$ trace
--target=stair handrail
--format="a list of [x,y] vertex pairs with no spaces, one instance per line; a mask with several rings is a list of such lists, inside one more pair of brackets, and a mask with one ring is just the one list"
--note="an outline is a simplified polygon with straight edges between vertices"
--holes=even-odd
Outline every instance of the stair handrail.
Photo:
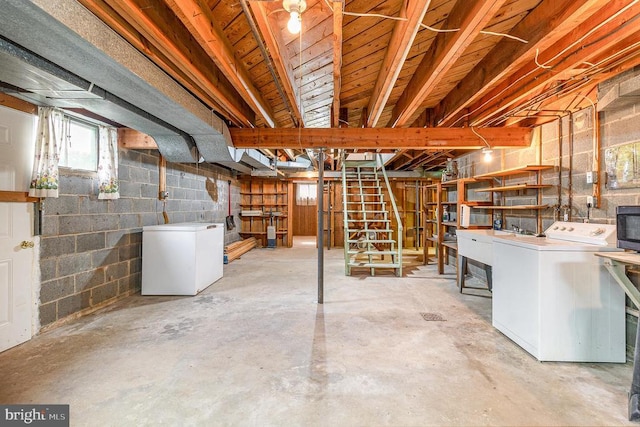
[[349,253],[348,255],[349,247],[348,239],[349,241],[348,226],[347,191],[346,177],[345,154],[343,149],[341,154],[342,170],[342,184],[343,206],[343,219],[344,241],[344,249],[345,269],[345,273],[349,272],[348,271]]
[[387,190],[389,194],[395,218],[398,226],[397,231],[397,256],[399,267],[399,272],[398,276],[402,276],[402,253],[403,243],[402,239],[403,233],[403,227],[395,199],[395,196],[391,188],[381,154],[377,152],[377,161],[383,174],[384,179]]

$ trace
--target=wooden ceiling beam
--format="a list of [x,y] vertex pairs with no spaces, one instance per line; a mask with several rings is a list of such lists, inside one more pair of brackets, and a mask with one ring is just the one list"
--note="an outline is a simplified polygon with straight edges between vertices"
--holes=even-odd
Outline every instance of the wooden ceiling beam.
[[275,121],[270,107],[254,86],[248,73],[243,64],[236,59],[232,47],[220,28],[206,3],[202,0],[170,0],[168,5],[187,27],[193,30],[200,45],[233,84],[240,94],[251,107],[264,121],[270,127],[275,127]]
[[640,33],[638,25],[640,18],[640,3],[629,0],[610,1],[597,13],[574,29],[569,35],[539,55],[537,59],[529,62],[506,81],[496,87],[471,108],[470,119],[473,126],[481,126],[493,117],[500,115],[506,109],[530,98],[541,91],[547,86],[559,80],[569,80],[563,74],[592,62],[598,56],[620,54],[625,46],[631,46],[640,43]]
[[[291,58],[288,57],[286,46],[274,17],[270,19],[265,3],[252,1],[248,3],[255,18],[255,21],[262,35],[281,82],[283,91],[292,110],[291,113],[302,128],[304,125],[304,109],[301,102],[301,98],[298,87],[295,82],[294,71]],[[267,57],[264,61],[268,61]]]
[[491,88],[515,70],[519,69],[524,63],[534,57],[536,50],[545,49],[557,41],[571,28],[591,9],[600,2],[596,0],[544,0],[534,9],[518,24],[513,28],[510,35],[525,39],[528,43],[524,43],[508,38],[503,38],[484,58],[474,69],[467,78],[463,79],[438,105],[435,123],[439,126],[452,126],[460,112],[479,99]]
[[[236,148],[297,148],[301,147],[305,148],[374,149],[452,149],[469,149],[485,147],[484,142],[469,128],[329,128],[310,128],[300,129],[284,128],[272,129],[260,128],[250,129],[230,128],[233,143]],[[476,129],[488,142],[492,148],[517,147],[528,147],[531,143],[531,129],[525,128],[512,127],[508,128],[488,128]]]
[[343,34],[342,30],[343,24],[343,15],[342,11],[343,5],[343,1],[334,1],[332,5],[333,13],[333,93],[333,101],[331,111],[331,126],[335,128],[341,127],[340,120],[340,102],[341,84],[342,78],[341,74],[342,64],[342,52]]
[[[244,101],[237,95],[237,91],[222,74],[218,75],[219,71],[205,53],[203,53],[209,63],[204,63],[201,58],[191,48],[187,46],[190,35],[172,11],[162,2],[155,2],[151,8],[145,0],[107,0],[107,4],[122,16],[174,64],[212,97],[217,99],[227,114],[239,121],[242,125],[254,127],[255,114]],[[169,20],[173,18],[174,22],[160,22],[160,19],[153,19],[149,13],[154,12],[154,18],[160,17]],[[203,70],[207,70],[206,74]]]
[[383,63],[378,75],[368,106],[369,113],[363,125],[367,127],[375,127],[387,103],[403,65],[430,4],[432,0],[416,0],[403,3],[400,16],[406,19],[395,24],[391,39],[388,45]]
[[442,80],[471,43],[502,6],[505,0],[464,0],[456,3],[444,26],[448,28],[460,28],[455,32],[438,33],[434,41],[393,109],[392,117],[389,124],[392,127],[399,127],[411,125],[410,120],[426,98],[436,89]]
[[231,121],[238,125],[242,124],[238,119],[234,117],[221,105],[219,101],[206,92],[192,79],[170,60],[158,49],[154,45],[150,45],[146,39],[131,25],[121,16],[117,13],[103,0],[78,0],[82,5],[88,9],[134,47],[141,52],[163,70],[205,103],[207,105],[215,110],[227,115]]

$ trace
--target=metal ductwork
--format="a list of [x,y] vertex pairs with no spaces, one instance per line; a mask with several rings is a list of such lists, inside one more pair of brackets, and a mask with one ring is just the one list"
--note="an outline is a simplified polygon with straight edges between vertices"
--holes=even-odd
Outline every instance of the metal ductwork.
[[75,0],[4,0],[0,23],[0,77],[0,90],[40,105],[83,108],[151,136],[156,142],[161,153],[171,162],[195,163],[203,157],[206,162],[217,163],[242,172],[248,172],[250,168],[236,161],[237,154],[225,123],[209,109]]
[[299,157],[294,161],[277,161],[277,169],[299,169],[306,170],[311,168],[311,160],[303,157]]

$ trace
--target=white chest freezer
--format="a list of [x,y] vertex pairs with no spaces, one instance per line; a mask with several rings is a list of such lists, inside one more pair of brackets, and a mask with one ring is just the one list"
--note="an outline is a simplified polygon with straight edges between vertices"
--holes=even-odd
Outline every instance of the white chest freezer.
[[223,223],[178,223],[143,227],[142,260],[142,295],[195,295],[222,277],[223,273],[224,227]]

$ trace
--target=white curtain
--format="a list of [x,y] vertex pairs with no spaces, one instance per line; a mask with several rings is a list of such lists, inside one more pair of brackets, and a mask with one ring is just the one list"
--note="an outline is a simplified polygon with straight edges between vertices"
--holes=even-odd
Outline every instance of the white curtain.
[[68,134],[68,120],[60,110],[53,107],[40,107],[38,111],[38,129],[36,137],[36,145],[32,175],[29,192],[29,195],[33,197],[58,197],[59,178],[58,175],[58,167],[60,151],[64,144]]
[[298,183],[296,191],[296,205],[316,205],[317,193],[317,184]]
[[98,199],[117,199],[120,197],[119,193],[118,170],[118,146],[117,129],[112,127],[99,126],[99,139],[98,143],[99,147],[98,172],[99,188]]

